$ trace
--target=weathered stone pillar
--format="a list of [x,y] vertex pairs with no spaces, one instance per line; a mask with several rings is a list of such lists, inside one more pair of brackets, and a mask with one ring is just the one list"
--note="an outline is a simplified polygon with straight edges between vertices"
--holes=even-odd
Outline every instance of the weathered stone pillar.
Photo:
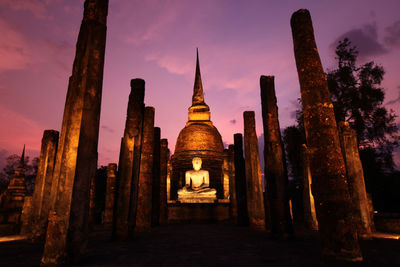
[[161,131],[159,127],[154,127],[154,142],[153,157],[152,190],[152,226],[156,226],[160,224],[160,169],[160,154],[161,146],[160,141],[161,135]]
[[230,178],[230,174],[229,157],[229,153],[228,149],[224,149],[223,155],[224,155],[223,165],[222,166],[223,184],[223,199],[228,199],[230,194],[229,182]]
[[53,174],[55,163],[58,142],[59,132],[54,130],[45,130],[43,136],[37,174],[35,182],[35,186],[32,198],[32,205],[31,222],[25,226],[23,225],[21,229],[21,234],[28,235],[32,240],[44,239],[47,226],[48,218],[50,207],[50,193],[53,180]]
[[161,139],[160,156],[160,225],[167,224],[167,215],[168,217],[167,210],[167,185],[168,163],[169,159],[168,140],[166,139]]
[[236,187],[235,169],[234,158],[234,145],[229,145],[228,152],[228,161],[229,167],[228,171],[229,175],[229,188],[230,196],[229,194],[230,202],[230,215],[232,220],[236,225],[238,222],[238,205]]
[[265,218],[264,201],[261,177],[260,162],[255,124],[255,115],[254,111],[246,111],[243,113],[244,121],[245,166],[246,173],[247,205],[250,227],[259,230],[265,230]]
[[304,143],[302,146],[303,176],[303,204],[304,220],[305,226],[309,229],[316,231],[318,230],[318,221],[316,216],[315,203],[313,194],[311,189],[312,187],[312,180],[310,168],[309,156],[309,152],[307,147]]
[[359,155],[356,130],[351,129],[348,122],[339,122],[340,138],[343,156],[346,164],[347,176],[347,180],[354,211],[354,220],[359,234],[362,235],[370,236],[372,232],[368,201],[365,184],[362,165]]
[[247,204],[247,200],[246,193],[247,195],[246,183],[245,162],[243,156],[243,138],[242,134],[238,133],[234,135],[234,160],[235,176],[235,180],[237,200],[237,207],[238,225],[248,225],[249,220],[248,217]]
[[362,257],[357,237],[357,233],[353,223],[351,203],[346,177],[346,170],[341,150],[335,117],[326,79],[315,42],[311,18],[308,10],[299,10],[292,15],[291,23],[294,45],[294,50],[300,85],[304,117],[304,122],[307,144],[310,150],[310,165],[312,177],[312,184],[321,239],[322,255],[326,258],[354,261],[361,261]]
[[75,261],[79,259],[80,255],[86,251],[88,230],[89,200],[90,180],[95,174],[97,166],[97,151],[101,101],[106,34],[106,23],[108,8],[108,0],[86,0],[83,19],[76,47],[76,55],[73,67],[73,72],[70,78],[64,113],[61,133],[58,148],[52,186],[51,198],[52,212],[50,212],[42,261],[43,264],[60,264],[67,260]]
[[[172,166],[170,158],[168,159],[167,172],[167,204],[169,199],[170,201],[171,199],[171,180],[172,170]],[[169,151],[169,155],[170,155],[170,151],[168,150]]]
[[142,136],[144,105],[145,83],[143,79],[131,79],[131,91],[129,97],[126,122],[120,155],[120,162],[118,176],[118,194],[115,225],[115,234],[117,239],[124,240],[128,239],[133,233],[136,213],[137,191],[140,163]]
[[20,234],[23,235],[30,235],[30,232],[26,231],[29,229],[33,222],[32,221],[32,196],[25,196],[21,214],[21,218],[20,221],[21,225],[21,229]]
[[105,227],[110,228],[112,227],[114,222],[115,208],[116,193],[117,187],[116,181],[117,173],[117,164],[113,163],[109,163],[107,167],[107,177],[106,188],[105,207],[104,214],[103,223]]
[[135,231],[138,232],[145,232],[150,230],[152,218],[152,180],[153,164],[154,142],[154,115],[155,111],[153,107],[146,107],[144,112],[143,135],[142,151],[141,155],[140,168],[139,183],[138,192],[137,211]]
[[375,232],[376,230],[374,220],[374,208],[372,199],[371,194],[369,194],[367,193],[368,202],[369,216],[370,216],[371,228],[372,232]]
[[95,222],[95,218],[96,202],[96,174],[91,178],[90,183],[89,204],[89,224],[91,228]]
[[264,172],[266,184],[266,194],[269,202],[271,222],[271,234],[273,238],[285,239],[293,236],[293,232],[292,223],[289,206],[288,187],[288,181],[285,158],[278,117],[278,112],[277,101],[275,93],[274,76],[260,76],[261,99],[264,135],[264,159],[265,163]]

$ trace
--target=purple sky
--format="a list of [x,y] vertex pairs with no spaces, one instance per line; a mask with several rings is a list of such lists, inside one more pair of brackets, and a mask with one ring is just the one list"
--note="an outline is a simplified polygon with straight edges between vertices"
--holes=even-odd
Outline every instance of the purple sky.
[[[346,36],[359,47],[361,63],[372,59],[385,68],[386,73],[383,85],[386,90],[385,106],[400,115],[400,15],[400,0],[333,0],[280,0],[273,1],[209,0],[197,1],[191,0],[169,1],[147,0],[110,0],[99,144],[99,165],[117,161],[130,89],[130,78],[143,78],[146,82],[145,105],[156,107],[156,126],[161,127],[162,138],[168,138],[169,146],[173,152],[178,134],[187,120],[187,110],[190,105],[195,71],[195,50],[199,48],[200,63],[206,103],[211,107],[211,118],[226,143],[233,143],[233,133],[243,132],[243,110],[256,110],[258,136],[263,133],[260,110],[259,75],[274,75],[279,109],[280,124],[282,128],[294,124],[293,112],[297,109],[297,99],[300,93],[294,58],[290,22],[291,13],[301,8],[309,9],[312,16],[318,49],[325,69],[335,67],[334,50],[337,40]],[[27,155],[33,157],[39,154],[42,132],[46,129],[60,130],[68,80],[71,73],[76,41],[83,12],[83,0],[0,0],[0,119],[2,127],[0,134],[0,161],[10,153],[20,153],[24,142],[27,147]]]

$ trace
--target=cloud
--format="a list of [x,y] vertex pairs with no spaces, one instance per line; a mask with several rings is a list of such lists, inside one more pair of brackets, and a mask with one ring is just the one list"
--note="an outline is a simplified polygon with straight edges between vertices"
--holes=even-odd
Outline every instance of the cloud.
[[170,56],[172,55],[166,55],[162,56],[158,54],[153,54],[146,57],[146,61],[152,61],[172,74],[185,75],[189,75],[187,74],[193,75],[193,62],[191,62],[187,59],[184,59],[180,57]]
[[2,131],[2,134],[0,138],[0,147],[7,150],[12,151],[19,151],[24,143],[29,150],[35,150],[40,151],[42,134],[44,129],[37,122],[22,115],[3,106],[0,106],[0,118],[2,129],[7,129],[6,131]]
[[398,86],[397,89],[399,90],[399,94],[397,98],[394,99],[387,102],[386,105],[392,105],[398,103],[400,103],[400,86]]
[[36,18],[43,19],[47,18],[46,13],[46,4],[50,1],[46,0],[45,4],[44,1],[36,0],[0,0],[0,5],[4,6],[8,6],[10,8],[15,11],[28,11],[32,13]]
[[235,125],[237,121],[235,120],[237,119],[233,119],[229,121],[231,124]]
[[330,46],[331,49],[335,50],[336,46],[337,46],[339,41],[344,40],[342,39],[347,38],[351,41],[352,45],[357,47],[359,54],[360,58],[366,58],[371,56],[375,56],[385,54],[389,51],[378,41],[377,27],[375,23],[373,24],[367,24],[360,28],[350,30],[344,33],[337,38]]
[[18,32],[14,30],[11,26],[1,19],[0,20],[0,36],[2,36],[2,42],[0,42],[0,72],[8,70],[18,70],[23,69],[31,62],[32,58],[32,51],[24,37]]
[[105,125],[102,125],[101,128],[110,133],[114,133],[115,132],[114,129],[111,128]]
[[[141,27],[137,27],[130,33],[123,38],[123,41],[127,44],[136,45],[140,45],[148,42],[162,39],[171,30],[171,26],[176,20],[178,13],[178,6],[174,5],[174,6],[170,5],[164,6],[164,8],[158,5],[157,7],[153,6],[153,10],[155,7],[157,10],[153,16],[145,18],[144,17],[145,21],[138,22],[142,24]],[[153,5],[153,3],[146,2],[147,5]],[[142,25],[147,24],[148,25]]]
[[398,20],[391,25],[385,28],[385,31],[386,35],[384,39],[385,43],[390,46],[393,47],[400,47],[400,20]]

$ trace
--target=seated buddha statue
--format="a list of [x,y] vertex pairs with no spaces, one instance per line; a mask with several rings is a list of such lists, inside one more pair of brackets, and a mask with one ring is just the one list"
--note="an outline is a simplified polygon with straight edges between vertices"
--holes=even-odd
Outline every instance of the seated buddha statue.
[[209,185],[209,172],[206,170],[201,170],[202,162],[201,158],[197,157],[192,159],[193,170],[185,171],[185,186],[178,190],[178,201],[185,202],[194,202],[192,203],[201,202],[213,202],[216,198],[216,189],[210,188]]

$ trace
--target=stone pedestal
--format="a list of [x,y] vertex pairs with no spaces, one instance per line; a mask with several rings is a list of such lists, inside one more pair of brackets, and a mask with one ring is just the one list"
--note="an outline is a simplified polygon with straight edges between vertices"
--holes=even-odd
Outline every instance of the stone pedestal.
[[53,178],[53,174],[54,170],[59,136],[59,132],[54,130],[45,130],[43,135],[37,175],[35,182],[35,186],[32,198],[32,206],[31,223],[21,227],[21,234],[28,235],[32,239],[44,239],[47,226],[48,218],[50,207],[50,195]]
[[103,223],[106,228],[110,228],[113,226],[115,213],[116,199],[116,194],[117,186],[116,182],[117,170],[117,164],[113,163],[109,163],[107,167],[107,177],[106,188],[105,207],[104,214]]
[[139,184],[138,191],[137,212],[136,219],[135,232],[145,232],[150,231],[151,224],[152,220],[152,192],[153,164],[154,156],[153,158],[154,148],[154,119],[155,111],[153,107],[146,107],[144,112],[143,131],[143,138],[141,158],[140,165]]
[[247,195],[246,183],[245,162],[243,156],[243,138],[242,134],[238,133],[234,135],[234,158],[235,176],[235,180],[237,200],[237,204],[238,224],[241,225],[248,225],[249,220],[248,217],[247,204],[247,200],[246,193]]
[[292,221],[289,208],[288,185],[288,180],[286,167],[286,163],[279,125],[277,101],[275,93],[274,76],[260,76],[261,99],[264,135],[264,158],[265,164],[264,171],[266,184],[265,188],[268,201],[269,201],[271,224],[271,234],[273,238],[285,239],[293,236]]
[[50,199],[52,208],[47,229],[42,264],[61,264],[68,260],[73,262],[79,260],[80,256],[86,251],[88,232],[89,200],[90,180],[95,174],[97,166],[97,151],[101,102],[106,32],[106,23],[108,7],[108,0],[86,0],[83,19],[76,47],[76,55],[73,67],[73,72],[70,78],[57,154]]
[[182,203],[171,201],[168,204],[168,224],[179,223],[205,223],[228,222],[230,218],[229,206],[230,206],[229,201],[223,200],[217,200],[213,203]]
[[138,190],[139,168],[140,164],[142,136],[144,105],[145,83],[143,79],[131,79],[131,91],[129,98],[125,128],[121,146],[119,171],[118,172],[119,183],[115,227],[115,234],[118,239],[126,240],[133,232],[136,215],[136,206]]
[[343,156],[345,160],[347,173],[347,179],[355,215],[354,217],[359,235],[370,236],[372,232],[372,224],[370,216],[368,201],[365,184],[362,165],[359,155],[357,140],[357,135],[355,130],[351,129],[348,122],[340,122],[339,124],[341,145]]
[[303,176],[303,204],[304,218],[305,226],[309,229],[316,231],[318,230],[318,221],[316,216],[315,205],[314,197],[312,191],[312,180],[310,168],[309,156],[309,152],[307,147],[304,143],[302,146]]
[[254,111],[245,111],[243,115],[244,119],[244,127],[245,161],[247,197],[247,207],[250,227],[259,230],[265,230],[265,218],[264,201],[261,177],[260,162],[255,124],[255,115]]
[[312,177],[312,187],[315,199],[323,257],[338,260],[361,261],[362,257],[352,216],[353,212],[346,177],[346,170],[341,150],[335,117],[326,78],[319,56],[315,41],[311,18],[308,10],[299,10],[292,15],[291,24],[294,46],[294,50],[301,91],[301,95],[304,117],[304,122],[307,144],[310,150],[310,166]]
[[161,139],[160,154],[160,224],[163,225],[167,223],[167,217],[168,213],[167,208],[167,183],[168,167],[169,155],[168,144],[168,140],[166,139]]

